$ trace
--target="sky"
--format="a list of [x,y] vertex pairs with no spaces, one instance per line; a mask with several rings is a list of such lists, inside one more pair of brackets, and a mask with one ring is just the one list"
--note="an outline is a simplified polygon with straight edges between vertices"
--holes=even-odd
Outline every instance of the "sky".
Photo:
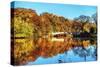
[[97,12],[97,7],[95,6],[79,5],[65,4],[60,4],[54,3],[56,4],[52,3],[48,3],[34,2],[28,2],[20,1],[16,1],[11,3],[11,8],[26,8],[36,10],[37,14],[40,14],[45,12],[52,13],[56,15],[66,17],[64,18],[74,19],[74,18],[79,16],[82,15],[90,16]]

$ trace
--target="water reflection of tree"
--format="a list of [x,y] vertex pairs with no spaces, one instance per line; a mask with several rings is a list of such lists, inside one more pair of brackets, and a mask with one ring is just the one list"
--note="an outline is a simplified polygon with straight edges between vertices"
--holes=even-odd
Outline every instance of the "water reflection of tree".
[[92,55],[93,59],[94,57],[96,61],[97,59],[97,49],[95,49],[94,53]]
[[[96,55],[96,49],[92,49],[92,48],[87,49],[82,47],[75,47],[73,50],[74,54],[78,55],[79,57],[83,57],[85,62],[86,60],[87,62],[87,56],[92,56],[90,57],[96,58],[97,53]],[[95,51],[90,51],[93,50]],[[93,47],[93,46],[92,45],[92,47]],[[95,60],[96,60],[96,59],[95,58]]]
[[59,56],[58,61],[58,63],[65,63],[65,57],[63,56]]
[[73,49],[73,52],[81,57],[85,58],[84,59],[84,61],[86,61],[86,57],[88,54],[88,52],[86,51],[87,50],[81,47],[77,47]]

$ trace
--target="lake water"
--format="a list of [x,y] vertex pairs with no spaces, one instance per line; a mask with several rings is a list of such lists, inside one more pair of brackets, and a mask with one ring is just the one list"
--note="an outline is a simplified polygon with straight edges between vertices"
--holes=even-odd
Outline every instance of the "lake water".
[[[92,44],[94,45],[90,44],[88,44],[90,45],[84,48],[81,46],[76,46],[71,49],[68,50],[63,52],[64,53],[59,53],[55,55],[50,57],[46,57],[40,56],[34,61],[28,62],[27,65],[31,65],[35,64],[33,65],[40,64],[50,64],[63,63],[77,62],[81,62],[90,61],[96,61],[97,59],[97,49],[96,45]],[[62,38],[61,41],[63,41]],[[47,52],[49,50],[48,48]],[[57,41],[59,41],[58,39]]]

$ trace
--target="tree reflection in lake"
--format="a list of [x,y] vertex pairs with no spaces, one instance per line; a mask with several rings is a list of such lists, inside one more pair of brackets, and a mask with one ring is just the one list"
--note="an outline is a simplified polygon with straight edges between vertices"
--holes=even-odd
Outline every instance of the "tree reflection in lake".
[[39,51],[40,49],[39,53],[40,53],[38,58],[34,61],[30,62],[27,63],[30,64],[44,64],[48,63],[46,64],[55,63],[61,63],[72,62],[85,61],[96,60],[97,48],[96,44],[96,40],[93,40],[91,44],[91,40],[87,39],[73,38],[66,38],[66,41],[64,37],[64,41],[60,40],[62,41],[56,40],[58,41],[53,41],[49,39],[45,39],[44,37],[44,39],[40,38],[37,42],[38,46]]
[[81,57],[85,58],[84,59],[84,61],[87,61],[87,56],[91,56],[91,57],[95,58],[96,54],[95,52],[96,52],[95,46],[90,46],[86,48],[80,47],[75,47],[73,50],[73,52]]

